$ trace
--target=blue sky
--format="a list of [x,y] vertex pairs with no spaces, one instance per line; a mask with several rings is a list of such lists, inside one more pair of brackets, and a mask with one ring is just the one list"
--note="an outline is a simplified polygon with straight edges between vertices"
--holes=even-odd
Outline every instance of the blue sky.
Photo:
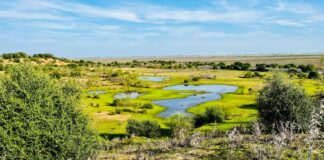
[[245,54],[290,53],[315,53],[324,51],[324,1],[320,0],[90,0],[0,0],[0,53],[7,52],[24,51],[32,54],[46,52],[65,57],[110,57],[145,56],[196,55],[222,55]]

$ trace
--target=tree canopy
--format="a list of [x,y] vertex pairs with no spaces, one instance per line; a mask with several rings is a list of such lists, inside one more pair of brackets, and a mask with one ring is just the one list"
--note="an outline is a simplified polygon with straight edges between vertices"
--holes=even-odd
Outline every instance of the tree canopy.
[[76,108],[79,104],[79,90],[71,84],[59,84],[54,80],[50,79],[48,75],[29,66],[17,65],[8,70],[8,74],[0,78],[0,157],[7,159],[86,159],[96,156],[96,147],[98,147],[96,134],[89,128],[87,118]]

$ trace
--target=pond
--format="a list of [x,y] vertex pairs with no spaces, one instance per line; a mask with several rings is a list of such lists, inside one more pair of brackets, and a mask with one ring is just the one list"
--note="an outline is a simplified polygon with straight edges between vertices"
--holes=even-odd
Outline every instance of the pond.
[[130,92],[126,93],[128,92],[120,93],[117,94],[113,97],[116,99],[134,99],[141,95],[140,93],[133,91],[135,92]]
[[159,82],[163,81],[167,79],[169,79],[169,77],[162,77],[148,76],[143,76],[139,77],[140,80],[151,81],[155,82]]
[[180,113],[189,114],[189,113],[185,111],[189,108],[208,101],[217,100],[222,98],[220,94],[234,92],[239,88],[235,86],[223,85],[187,85],[189,86],[181,85],[175,85],[177,86],[172,86],[164,88],[162,89],[167,90],[186,90],[203,91],[207,93],[189,96],[185,98],[170,99],[164,100],[154,101],[154,104],[166,107],[167,109],[163,112],[159,114],[160,117],[164,117],[164,118],[174,115],[172,114]]
[[94,95],[106,94],[106,92],[101,90],[96,90],[94,91],[90,91],[86,93],[89,94],[96,94]]

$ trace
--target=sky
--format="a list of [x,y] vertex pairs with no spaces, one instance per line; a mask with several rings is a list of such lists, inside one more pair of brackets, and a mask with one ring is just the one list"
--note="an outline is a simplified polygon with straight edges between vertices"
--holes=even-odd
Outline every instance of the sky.
[[324,0],[318,0],[90,0],[0,0],[0,53],[22,51],[32,54],[39,53],[51,53],[63,57],[117,57],[140,56],[184,56],[188,55],[195,56],[211,55],[262,54],[285,53],[315,53],[324,52]]

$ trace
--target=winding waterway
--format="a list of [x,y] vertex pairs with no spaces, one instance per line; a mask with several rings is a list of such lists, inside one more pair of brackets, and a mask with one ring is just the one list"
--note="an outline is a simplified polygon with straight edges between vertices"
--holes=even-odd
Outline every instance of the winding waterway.
[[184,98],[170,99],[164,100],[154,101],[154,104],[166,107],[167,109],[159,114],[160,117],[164,117],[165,118],[177,113],[182,113],[189,114],[189,113],[185,111],[189,108],[205,102],[221,99],[222,98],[220,94],[234,92],[239,88],[235,86],[223,85],[187,85],[189,86],[181,85],[176,85],[174,86],[167,87],[162,89],[167,90],[185,90],[202,91],[206,93],[195,95],[189,96]]

